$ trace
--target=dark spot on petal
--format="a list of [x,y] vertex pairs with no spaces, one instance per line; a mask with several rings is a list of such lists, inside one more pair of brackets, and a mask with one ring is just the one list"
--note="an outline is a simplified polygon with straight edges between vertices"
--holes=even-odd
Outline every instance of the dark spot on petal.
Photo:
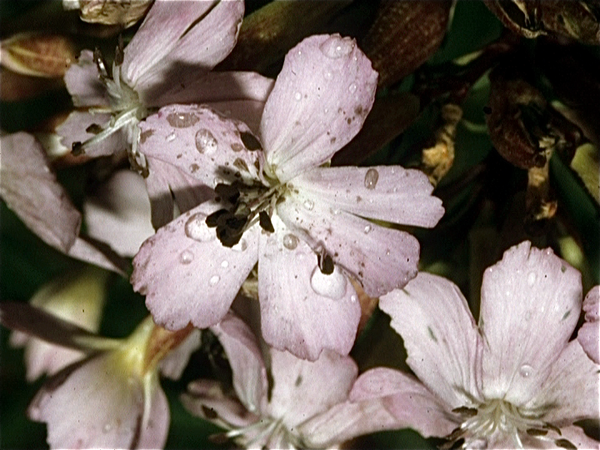
[[260,150],[262,150],[262,146],[258,140],[255,136],[248,132],[242,132],[240,135],[242,142],[247,149],[251,151]]
[[140,135],[140,144],[143,144],[148,138],[154,134],[154,130],[150,130],[152,129],[144,131]]

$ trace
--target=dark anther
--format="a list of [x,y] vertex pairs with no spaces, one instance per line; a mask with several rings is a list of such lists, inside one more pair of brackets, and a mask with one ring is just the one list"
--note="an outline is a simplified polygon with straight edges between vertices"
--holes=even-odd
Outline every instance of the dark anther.
[[265,211],[260,211],[259,216],[259,223],[262,229],[268,232],[272,233],[275,231],[273,225],[269,216],[267,212]]
[[242,142],[247,149],[251,151],[258,150],[262,150],[262,146],[258,140],[255,136],[248,132],[242,132],[240,135]]
[[93,54],[94,59],[94,63],[95,62],[100,75],[103,78],[109,78],[104,59],[100,50],[98,47],[96,47]]
[[460,407],[458,407],[452,410],[452,412],[465,416],[469,417],[473,417],[477,415],[478,411],[476,408],[471,408],[464,406]]
[[239,189],[236,186],[228,184],[216,184],[215,191],[218,196],[228,201],[234,205],[238,199],[240,195]]
[[74,156],[78,156],[82,154],[83,154],[84,150],[83,151],[83,146],[82,142],[73,142],[72,147],[72,152]]
[[559,447],[571,450],[572,448],[573,450],[577,449],[577,448],[573,443],[566,439],[558,439],[553,442]]
[[118,39],[118,43],[115,52],[115,58],[114,63],[118,66],[122,65],[124,60],[124,48],[123,39],[121,34],[119,34]]
[[236,231],[232,229],[225,226],[218,226],[216,233],[219,240],[223,246],[231,248],[239,242],[242,236],[242,231]]
[[210,227],[215,227],[219,224],[219,220],[224,214],[228,214],[230,212],[225,209],[220,209],[207,216],[206,221],[207,226]]
[[85,128],[87,133],[96,134],[100,133],[102,131],[102,127],[98,124],[94,123]]
[[218,418],[218,415],[213,408],[210,408],[204,405],[201,405],[202,409],[203,412],[206,418],[210,420],[213,420]]
[[333,261],[330,255],[326,254],[324,256],[322,255],[318,255],[318,261],[319,267],[322,273],[326,275],[328,275],[332,274],[334,270],[334,266]]
[[547,435],[548,431],[549,430],[535,428],[531,428],[526,430],[526,433],[531,436],[543,436]]

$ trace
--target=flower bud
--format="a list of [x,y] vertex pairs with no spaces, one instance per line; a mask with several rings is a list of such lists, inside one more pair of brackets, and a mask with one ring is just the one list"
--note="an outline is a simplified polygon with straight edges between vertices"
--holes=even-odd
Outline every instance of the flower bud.
[[505,1],[497,0],[485,1],[488,7],[501,21],[507,27],[513,32],[528,38],[535,38],[541,35],[548,35],[565,37],[589,44],[600,44],[600,15],[597,1],[590,0],[578,1],[569,1],[547,0],[536,2],[517,0]]
[[426,1],[408,2],[391,0],[383,0],[380,6],[375,20],[361,44],[362,49],[373,63],[373,68],[379,72],[379,86],[383,87],[391,85],[411,73],[428,59],[439,47],[446,33],[451,5],[451,1]]
[[74,46],[71,40],[67,36],[53,34],[33,33],[20,33],[2,41],[0,48],[1,62],[4,67],[19,74],[47,78],[62,78],[70,65],[76,58]]
[[81,20],[91,23],[97,23],[105,25],[119,25],[125,28],[132,26],[142,18],[152,4],[152,0],[136,0],[132,1],[114,0],[63,0],[63,5],[65,9],[80,9],[80,16]]

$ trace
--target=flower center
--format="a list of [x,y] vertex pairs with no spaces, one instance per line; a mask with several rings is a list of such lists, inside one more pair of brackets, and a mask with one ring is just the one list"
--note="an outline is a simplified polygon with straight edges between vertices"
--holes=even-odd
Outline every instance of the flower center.
[[300,438],[289,431],[283,423],[282,419],[264,418],[260,418],[258,421],[246,427],[231,430],[223,435],[226,439],[232,439],[247,448],[284,448],[288,449],[303,448]]
[[[561,432],[559,428],[540,419],[545,411],[526,411],[502,399],[491,399],[480,404],[477,408],[467,407],[456,408],[452,411],[462,417],[463,422],[457,429],[446,438],[449,442],[441,448],[447,449],[452,448],[487,448],[489,442],[504,443],[519,448],[526,448],[535,440],[550,442],[557,446],[565,448],[576,448],[570,441],[561,438]],[[459,441],[464,441],[458,447]]]
[[146,177],[148,171],[145,157],[137,150],[140,132],[138,125],[140,121],[149,115],[149,109],[142,104],[136,91],[122,79],[121,68],[123,61],[123,44],[120,38],[116,51],[111,73],[107,71],[107,66],[102,55],[97,48],[94,53],[94,58],[98,71],[100,81],[104,84],[109,97],[110,106],[89,108],[90,113],[111,113],[111,119],[105,124],[93,124],[86,129],[87,133],[92,133],[96,135],[83,143],[79,142],[73,144],[72,150],[75,155],[84,153],[87,148],[100,142],[120,130],[124,130],[128,145],[128,154],[132,167]]

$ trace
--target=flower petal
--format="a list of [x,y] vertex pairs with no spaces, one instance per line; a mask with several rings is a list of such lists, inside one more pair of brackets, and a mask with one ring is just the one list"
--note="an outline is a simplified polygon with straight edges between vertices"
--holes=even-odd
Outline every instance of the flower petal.
[[[94,114],[87,112],[73,111],[67,118],[67,119],[56,128],[56,132],[61,138],[61,143],[70,150],[75,143],[82,143],[92,139],[95,135],[86,131],[90,126],[96,124],[101,126],[109,122],[111,116],[108,114]],[[83,151],[85,155],[93,158],[103,156],[112,155],[121,151],[125,151],[128,146],[125,130],[121,129],[114,132],[103,139],[87,143]]]
[[198,328],[204,328],[214,325],[220,321],[226,313],[239,289],[257,260],[258,230],[253,228],[247,231],[241,241],[232,248],[224,247],[216,236],[215,230],[206,226],[205,217],[221,206],[212,202],[203,204],[189,211],[159,230],[143,244],[133,261],[134,269],[131,279],[134,289],[146,296],[146,304],[158,324],[172,330],[184,328],[190,322]]
[[379,307],[392,318],[391,326],[402,336],[408,354],[407,363],[423,383],[434,393],[447,404],[449,410],[458,407],[470,404],[469,398],[479,398],[480,362],[482,343],[475,323],[465,299],[456,285],[441,277],[421,272],[401,290],[395,290],[380,298]]
[[264,105],[274,85],[274,80],[253,72],[241,72],[209,72],[202,76],[195,75],[187,84],[181,83],[174,83],[155,98],[153,105],[162,106],[177,103],[208,103],[243,100],[260,102]]
[[244,13],[244,3],[240,1],[211,1],[176,2],[156,0],[141,26],[125,49],[123,68],[126,79],[136,90],[146,104],[156,104],[151,99],[164,89],[165,84],[171,85],[173,78],[185,83],[202,75],[202,71],[208,71],[230,53],[234,46]]
[[377,166],[372,168],[344,167],[316,168],[294,178],[293,185],[308,196],[322,200],[331,206],[361,216],[400,224],[434,227],[445,212],[440,200],[432,195],[433,187],[425,175],[416,169],[407,170],[399,166]]
[[79,56],[76,64],[71,65],[65,74],[64,79],[67,89],[72,97],[73,104],[78,107],[83,106],[109,106],[109,97],[105,86],[100,80],[97,66],[94,61],[93,52],[88,50],[83,50]]
[[281,71],[265,107],[261,125],[261,135],[269,163],[281,182],[285,182],[308,168],[317,166],[328,160],[358,133],[373,103],[376,89],[377,75],[368,59],[358,48],[355,41],[336,34],[312,36],[305,39],[287,54]]
[[86,236],[78,236],[73,245],[69,250],[67,255],[78,260],[109,270],[124,277],[129,268],[129,262],[119,256],[106,244]]
[[577,338],[586,353],[596,364],[600,364],[600,333],[599,312],[600,290],[600,286],[596,286],[589,291],[584,300],[583,305],[583,309],[585,312],[585,319],[586,321],[580,329]]
[[144,411],[144,415],[140,424],[139,436],[136,436],[136,440],[131,444],[130,448],[148,449],[155,448],[164,448],[168,436],[170,421],[170,413],[169,404],[165,393],[158,384],[158,377],[155,373],[155,379],[152,386],[149,390],[150,397],[143,400],[150,405]]
[[130,170],[122,170],[115,173],[107,182],[103,184],[91,195],[86,198],[83,206],[84,216],[88,234],[92,237],[107,243],[122,256],[135,256],[144,240],[154,234],[150,218],[150,205],[147,192],[143,178]]
[[360,305],[355,291],[348,279],[337,267],[331,275],[323,275],[317,265],[317,257],[310,247],[299,237],[290,232],[275,214],[271,219],[276,232],[261,235],[260,240],[258,282],[262,330],[265,341],[276,349],[289,351],[300,358],[316,360],[324,348],[335,350],[341,354],[347,354],[352,348],[360,316]]
[[415,238],[406,232],[380,226],[361,218],[332,207],[316,198],[305,196],[301,191],[287,197],[285,201],[277,205],[277,212],[290,230],[303,239],[315,250],[325,249],[332,259],[359,280],[367,294],[372,297],[377,297],[397,288],[401,288],[416,275],[419,256],[419,243]]
[[151,116],[141,123],[140,151],[148,158],[162,161],[176,167],[185,173],[211,187],[219,183],[241,179],[252,181],[258,179],[258,151],[250,151],[245,147],[242,139],[245,133],[250,133],[249,128],[243,123],[226,118],[207,107],[194,105],[172,105],[160,109],[158,113]]
[[482,284],[480,326],[486,343],[483,355],[483,384],[486,398],[502,398],[517,405],[527,402],[536,392],[549,374],[556,359],[564,348],[576,325],[581,308],[581,274],[552,253],[551,249],[542,250],[531,247],[531,243],[526,241],[506,251],[501,261],[485,271]]
[[201,345],[201,330],[193,330],[187,338],[180,344],[168,353],[160,362],[160,374],[172,380],[178,380],[187,366],[192,353],[199,349]]
[[213,329],[224,348],[231,366],[235,391],[239,399],[251,413],[260,414],[264,409],[266,401],[268,386],[266,369],[258,342],[251,329],[238,317],[230,313],[217,325]]
[[2,156],[0,183],[0,194],[8,207],[12,209],[30,230],[51,246],[65,253],[73,246],[78,235],[81,221],[81,216],[70,201],[67,193],[57,180],[47,161],[43,148],[33,136],[23,132],[0,137]]
[[544,416],[545,420],[558,426],[569,425],[576,421],[584,419],[597,419],[600,406],[599,402],[598,389],[600,385],[600,366],[589,359],[577,341],[573,339],[555,361],[547,378],[543,380],[536,392],[534,398],[525,406],[531,410],[549,410]]
[[289,353],[271,349],[271,372],[273,380],[271,399],[269,403],[269,413],[271,417],[281,418],[288,429],[295,429],[298,425],[346,400],[358,373],[357,364],[349,356],[342,356],[330,350],[324,350],[317,360],[313,362],[298,358]]

